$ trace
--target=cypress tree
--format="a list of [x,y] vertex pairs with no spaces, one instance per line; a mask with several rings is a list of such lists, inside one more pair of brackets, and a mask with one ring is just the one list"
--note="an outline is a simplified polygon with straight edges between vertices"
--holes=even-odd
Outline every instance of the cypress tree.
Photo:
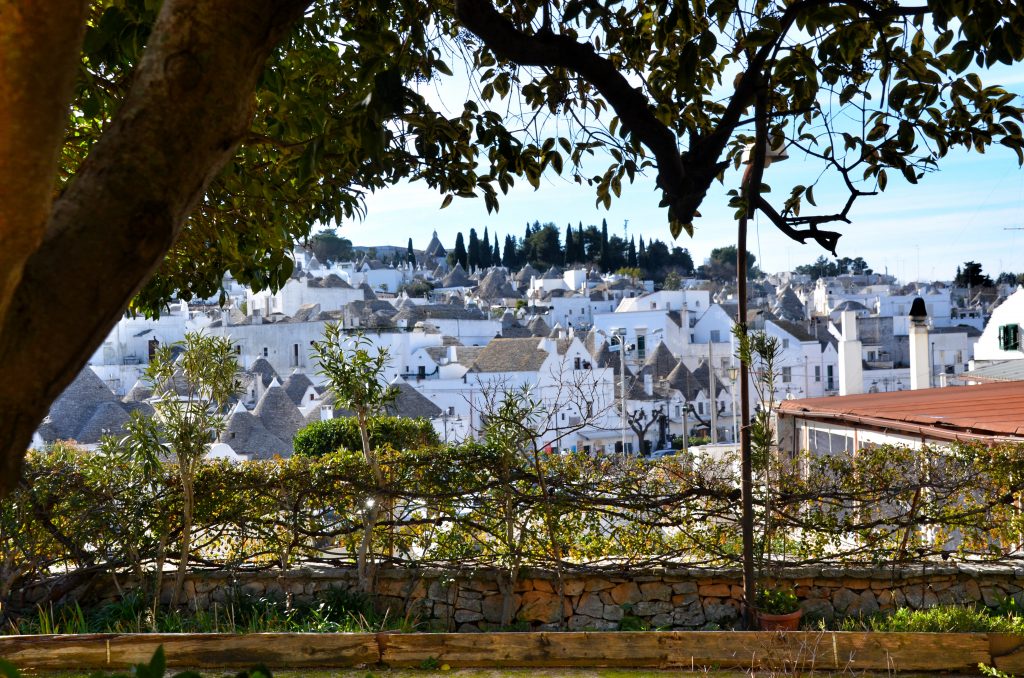
[[478,246],[479,254],[479,265],[485,268],[491,266],[491,256],[490,239],[487,226],[485,229],[481,241]]
[[475,267],[481,266],[480,257],[479,239],[474,227],[470,229],[467,257],[468,259],[468,266],[467,271],[471,270]]
[[494,237],[492,255],[492,264],[496,266],[502,264],[501,251],[499,247],[497,234],[495,232]]
[[628,247],[627,266],[635,269],[638,265],[637,249],[636,248],[635,240],[632,236]]
[[611,253],[609,244],[608,229],[606,219],[602,219],[601,238],[599,254],[599,265],[602,272],[609,272],[610,268]]
[[564,253],[564,265],[567,267],[576,261],[576,250],[571,225],[568,225],[566,231]]
[[408,264],[415,265],[416,261],[413,246],[412,238],[408,238],[407,253],[406,259]]
[[502,254],[502,263],[510,270],[516,267],[515,262],[515,239],[510,236],[505,236],[505,248]]
[[457,235],[454,256],[455,262],[461,264],[464,269],[466,269],[468,265],[468,258],[463,235],[460,231]]

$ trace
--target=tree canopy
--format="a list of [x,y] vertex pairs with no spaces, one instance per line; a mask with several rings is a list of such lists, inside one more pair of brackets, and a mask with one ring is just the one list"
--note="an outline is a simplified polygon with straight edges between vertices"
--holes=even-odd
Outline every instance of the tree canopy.
[[[757,168],[748,195],[734,194],[737,209],[753,204],[787,235],[834,250],[839,234],[821,225],[847,221],[854,199],[884,189],[891,173],[915,182],[954,147],[981,151],[999,143],[1024,156],[1016,95],[985,83],[973,70],[1024,59],[1024,8],[1012,0],[931,0],[926,4],[846,0],[696,0],[608,5],[577,0],[456,0],[453,4],[416,0],[355,2],[351,0],[190,0],[38,3],[18,0],[0,7],[0,157],[0,367],[10,385],[0,388],[0,490],[9,488],[34,428],[126,308],[156,314],[168,299],[216,296],[225,273],[254,288],[280,287],[292,271],[288,249],[316,223],[333,224],[361,215],[363,195],[408,177],[439,191],[442,207],[457,197],[481,197],[490,211],[518,178],[536,187],[549,169],[595,187],[597,202],[607,205],[638,172],[655,172],[672,234],[691,231],[705,193],[756,136],[754,168],[770,138],[815,159],[849,190],[846,204],[810,215],[817,180],[788,188],[769,202]],[[463,62],[476,81],[471,99],[436,111],[418,89],[453,71],[445,60]],[[614,239],[602,232],[598,257],[606,269],[616,268]],[[591,175],[589,158],[608,167]]]

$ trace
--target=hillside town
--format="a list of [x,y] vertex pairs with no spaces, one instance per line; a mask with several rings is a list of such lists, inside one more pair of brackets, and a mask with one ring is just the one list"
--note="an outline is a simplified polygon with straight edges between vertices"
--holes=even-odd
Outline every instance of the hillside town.
[[[709,260],[696,271],[684,249],[656,270],[657,280],[645,276],[643,239],[638,252],[631,242],[615,273],[601,269],[601,258],[583,265],[583,228],[579,229],[580,256],[573,257],[574,230],[568,228],[563,266],[534,267],[528,259],[516,267],[514,238],[506,237],[505,258],[472,231],[469,259],[461,235],[451,253],[435,235],[424,249],[392,247],[350,248],[332,261],[329,250],[297,246],[291,278],[278,290],[254,291],[227,277],[222,298],[199,303],[175,302],[158,318],[124,317],[53,407],[33,439],[40,448],[65,439],[92,448],[106,435],[120,435],[133,410],[153,411],[143,373],[156,348],[180,342],[189,331],[230,338],[241,370],[237,399],[212,454],[241,460],[290,456],[294,434],[310,423],[351,414],[335,404],[310,353],[329,322],[366,337],[389,357],[383,378],[398,389],[389,414],[429,420],[443,442],[454,443],[476,437],[499,396],[526,388],[545,413],[540,445],[551,451],[661,455],[686,447],[730,450],[738,439],[739,395],[735,338],[736,290]],[[843,271],[823,259],[790,273],[758,274],[751,282],[748,327],[774,338],[777,349],[768,389],[751,389],[751,410],[769,406],[791,416],[801,402],[826,403],[830,396],[862,394],[865,402],[884,402],[887,393],[1020,380],[1024,375],[1018,330],[1024,316],[1024,293],[1009,279],[900,284],[893,276],[873,272],[860,260],[843,260]],[[802,446],[815,447],[813,434],[803,434]],[[793,446],[791,424],[779,433]],[[540,226],[523,241],[539,240]]]

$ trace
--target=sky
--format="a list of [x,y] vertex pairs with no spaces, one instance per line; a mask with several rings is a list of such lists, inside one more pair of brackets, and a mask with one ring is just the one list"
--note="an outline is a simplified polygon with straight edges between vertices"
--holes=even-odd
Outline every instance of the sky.
[[[1024,218],[1024,174],[1012,150],[994,145],[983,154],[953,151],[916,185],[911,185],[891,171],[886,192],[858,198],[850,212],[851,224],[834,223],[821,228],[843,232],[836,251],[840,257],[862,257],[875,271],[892,273],[903,282],[919,280],[951,280],[964,261],[978,261],[992,278],[1001,272],[1024,273],[1024,229]],[[577,184],[568,177],[568,166],[565,178],[548,171],[535,192],[523,178],[500,200],[500,211],[488,215],[482,199],[457,199],[441,210],[442,196],[421,184],[403,183],[368,196],[366,218],[341,224],[338,233],[360,246],[405,245],[411,236],[415,249],[425,249],[435,229],[444,247],[452,248],[458,231],[468,238],[470,227],[481,235],[485,226],[502,241],[507,232],[521,238],[527,222],[555,223],[563,234],[567,224],[599,225],[606,218],[610,233],[672,241],[653,175],[639,176],[634,184],[623,184],[622,195],[607,209],[595,206],[595,188]],[[723,185],[715,183],[703,202],[693,238],[683,233],[675,243],[688,249],[696,264],[702,263],[714,248],[736,244],[736,225],[725,192],[740,185],[741,170],[728,170]],[[765,272],[789,270],[829,254],[812,242],[804,245],[791,241],[764,218],[752,221],[747,246]],[[813,183],[821,168],[813,159],[805,161],[791,151],[793,157],[766,169],[764,182],[777,187],[772,201],[779,208],[791,185]],[[846,199],[845,191],[831,191],[825,186],[815,192],[818,209],[805,204],[802,215],[839,212]],[[1024,66],[982,75],[986,85],[999,83],[1016,92],[1024,90]],[[438,105],[453,102],[460,107],[466,93],[457,89],[433,93]],[[584,175],[602,174],[610,159],[599,158],[584,168]]]

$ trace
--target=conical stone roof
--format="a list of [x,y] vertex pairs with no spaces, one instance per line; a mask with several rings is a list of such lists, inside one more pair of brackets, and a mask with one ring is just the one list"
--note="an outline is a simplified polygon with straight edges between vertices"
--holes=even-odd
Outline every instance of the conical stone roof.
[[641,375],[651,375],[655,381],[667,377],[677,365],[678,361],[665,344],[664,342],[659,342],[654,350],[647,357],[641,371]]
[[119,400],[107,386],[91,368],[86,366],[53,403],[49,412],[52,428],[58,439],[78,439],[78,434],[90,420],[98,407],[105,403],[113,403],[121,407]]
[[295,435],[304,425],[303,416],[286,392],[279,384],[272,384],[263,395],[252,413],[269,432],[285,443],[287,455],[282,450],[282,456],[290,455],[292,451],[292,441]]
[[472,287],[473,283],[459,262],[457,263],[451,272],[443,278],[441,285],[443,288],[466,287]]
[[311,380],[304,374],[295,370],[285,380],[282,386],[294,404],[298,407],[303,405],[303,398],[308,389],[312,384]]

